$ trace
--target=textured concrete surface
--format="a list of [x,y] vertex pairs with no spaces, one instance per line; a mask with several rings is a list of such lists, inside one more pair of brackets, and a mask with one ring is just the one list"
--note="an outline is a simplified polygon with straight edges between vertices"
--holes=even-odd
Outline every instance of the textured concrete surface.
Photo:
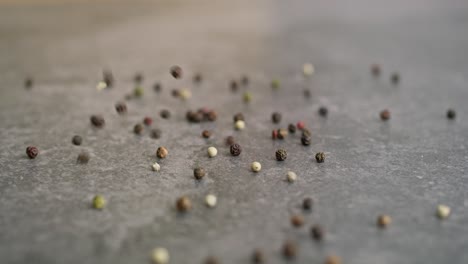
[[[284,263],[279,250],[285,238],[296,241],[300,247],[296,263],[321,263],[327,254],[336,253],[347,263],[468,263],[468,232],[467,117],[468,79],[468,3],[464,1],[200,1],[160,1],[141,3],[25,5],[0,6],[0,263],[149,263],[149,252],[156,246],[168,247],[173,263],[200,263],[208,255],[218,255],[223,263],[248,263],[253,247],[263,247],[269,263]],[[270,114],[275,110],[283,113],[282,126],[304,119],[313,132],[311,147],[301,147],[298,134],[283,141],[272,141]],[[132,79],[135,72],[144,72],[145,97],[128,102],[129,114],[123,118],[115,114],[114,105],[133,89]],[[158,140],[133,135],[132,127],[146,115],[152,116],[164,135]],[[188,124],[185,120],[185,112],[203,106],[218,110],[219,119],[216,123]],[[250,76],[253,101],[248,107],[242,104],[241,93],[232,94],[227,83],[243,74]],[[300,203],[308,195],[317,200],[313,213],[305,213],[306,227],[294,231],[289,224],[290,214],[301,213]],[[116,76],[116,89],[99,92],[94,88],[104,68],[111,68]],[[185,216],[178,215],[174,209],[175,198],[187,194],[194,203],[193,211]],[[231,157],[222,141],[226,135],[234,135],[245,149],[240,157]],[[319,245],[308,237],[308,228],[313,223],[321,223],[327,230],[327,239]],[[169,157],[160,162],[162,169],[158,174],[150,169],[157,146],[168,147]],[[182,102],[170,96],[171,88],[189,87],[194,95],[190,101]],[[247,129],[240,133],[232,129],[232,115],[240,110],[246,115]],[[381,213],[392,215],[394,222],[388,230],[377,230],[374,219]],[[90,209],[91,198],[99,192],[110,202],[104,211]],[[452,214],[445,222],[435,218],[435,209],[440,202],[452,207]],[[104,130],[93,129],[88,122],[91,114],[102,114],[107,121]],[[167,73],[173,63],[185,68],[186,78],[177,82]],[[311,61],[318,71],[310,80],[301,76],[302,63]],[[202,200],[209,193],[217,194],[219,201],[217,209],[207,209]],[[207,177],[199,183],[192,178],[192,169],[202,165],[207,171]],[[370,63],[381,63],[384,72],[378,80],[369,75]],[[29,160],[24,153],[27,145],[37,145],[41,154],[34,160]],[[280,164],[274,160],[274,151],[281,147],[289,151],[288,159]],[[92,154],[88,165],[76,165],[76,157],[83,149]],[[399,71],[403,80],[396,88],[388,82],[392,71]],[[392,111],[392,119],[384,124],[377,115],[385,107]],[[36,85],[29,92],[22,87],[25,76],[33,76]],[[258,175],[248,171],[251,161],[261,161],[263,169]],[[190,78],[194,72],[203,72],[204,80],[200,86],[193,85]],[[312,160],[316,151],[325,151],[328,157],[323,165]],[[328,105],[330,112],[327,120],[316,115],[319,105]],[[273,93],[268,85],[272,78],[281,79],[282,89]],[[213,160],[206,157],[206,147],[215,145],[220,153]],[[292,184],[283,181],[289,169],[297,173],[298,181]],[[456,109],[458,118],[448,122],[444,112],[450,107]],[[162,120],[157,114],[165,107],[172,112],[171,120]],[[155,94],[150,87],[156,81],[163,82],[163,93]],[[213,129],[214,137],[208,141],[199,135],[205,128]],[[75,133],[84,137],[83,146],[70,144]],[[310,88],[313,97],[307,100],[301,95],[304,88]]]

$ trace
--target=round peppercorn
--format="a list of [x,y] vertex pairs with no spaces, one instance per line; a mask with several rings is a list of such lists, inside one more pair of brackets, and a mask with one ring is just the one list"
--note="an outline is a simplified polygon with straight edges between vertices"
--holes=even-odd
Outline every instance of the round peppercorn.
[[282,251],[284,256],[289,259],[292,259],[296,257],[297,253],[297,247],[295,243],[291,241],[287,240],[283,245]]
[[373,76],[378,77],[380,75],[381,71],[380,65],[378,64],[372,64],[371,67],[371,72]]
[[386,121],[390,119],[391,115],[389,110],[386,109],[380,112],[380,116],[381,120]]
[[153,85],[153,90],[158,93],[162,90],[162,86],[161,83],[157,82]]
[[144,78],[143,77],[142,73],[136,73],[134,77],[134,82],[137,84],[141,84]]
[[166,109],[164,109],[160,111],[160,116],[164,119],[169,119],[171,115],[170,111]]
[[202,137],[207,139],[211,137],[212,133],[212,132],[208,130],[204,130],[202,133]]
[[317,152],[315,156],[317,163],[323,163],[325,160],[325,154],[322,152]]
[[263,251],[260,249],[255,249],[252,255],[252,262],[255,264],[262,264],[266,262],[265,257]]
[[29,77],[25,79],[24,84],[25,88],[29,89],[32,88],[33,84],[33,79]]
[[299,227],[303,226],[304,222],[304,218],[302,216],[298,215],[295,215],[291,217],[291,224],[295,227]]
[[176,207],[179,212],[185,212],[189,211],[192,207],[192,205],[191,201],[188,197],[184,196],[178,198],[176,202]]
[[280,139],[285,139],[288,134],[288,131],[285,129],[278,129],[277,132],[277,138]]
[[103,81],[106,85],[108,87],[112,87],[114,82],[114,78],[112,72],[109,70],[104,70],[103,73]]
[[305,210],[306,210],[310,211],[312,209],[313,205],[313,199],[309,197],[308,197],[304,199],[302,204],[302,208]]
[[296,132],[296,126],[293,124],[289,124],[288,127],[289,132],[293,134]]
[[302,145],[307,146],[309,146],[311,143],[311,137],[304,135],[302,136],[301,137],[301,141]]
[[217,258],[213,256],[210,256],[206,258],[204,262],[204,264],[220,264],[220,262]]
[[238,85],[237,81],[234,80],[230,82],[230,85],[231,91],[236,92],[238,89]]
[[273,131],[272,129],[272,139],[275,140],[278,138],[278,131],[274,129]]
[[311,137],[311,133],[310,130],[306,129],[308,128],[303,128],[302,131],[302,136],[304,136]]
[[151,138],[155,139],[159,139],[161,137],[161,133],[162,133],[160,129],[152,129],[150,133]]
[[214,147],[210,147],[207,149],[208,155],[210,158],[211,158],[216,156],[217,154],[217,149]]
[[96,128],[101,128],[105,125],[105,121],[103,117],[100,115],[92,115],[90,119],[91,122],[93,126],[98,127]]
[[314,66],[310,63],[305,63],[303,66],[303,72],[304,76],[311,76],[315,71],[315,70]]
[[391,76],[391,82],[396,85],[397,84],[400,82],[400,75],[397,73],[393,73]]
[[392,220],[390,216],[386,215],[379,215],[377,219],[377,225],[381,228],[386,228],[387,226],[391,224]]
[[181,67],[179,66],[173,66],[170,68],[170,72],[172,76],[176,79],[178,79],[182,78],[182,76],[183,72]]
[[144,91],[143,87],[139,86],[138,86],[134,88],[134,96],[137,97],[142,97],[144,95]]
[[156,152],[157,157],[161,159],[164,159],[168,154],[168,150],[164,147],[159,147]]
[[241,154],[242,150],[241,146],[239,144],[235,143],[230,146],[230,152],[232,156],[239,156]]
[[208,111],[205,115],[206,119],[209,121],[216,121],[217,117],[217,113],[213,110]]
[[180,97],[180,91],[177,89],[173,89],[171,92],[172,96],[176,98]]
[[28,146],[26,149],[26,153],[29,158],[32,159],[36,158],[37,154],[38,156],[39,151],[36,147],[32,146]]
[[289,171],[287,174],[287,178],[288,182],[290,182],[291,183],[296,181],[297,179],[297,174],[295,172]]
[[303,92],[303,96],[306,98],[310,98],[311,94],[310,90],[308,89],[304,89]]
[[82,143],[82,137],[78,135],[74,135],[76,136],[73,136],[72,141],[73,144],[78,146],[79,145],[83,144]]
[[244,75],[244,76],[241,77],[241,81],[242,85],[247,86],[249,83],[249,79],[248,77]]
[[436,215],[441,219],[446,219],[450,214],[451,210],[449,206],[441,204],[442,205],[438,205],[437,208]]
[[249,92],[244,92],[243,97],[244,102],[247,103],[251,102],[252,98],[252,94]]
[[93,199],[92,203],[93,207],[93,208],[98,209],[103,209],[105,207],[106,203],[106,202],[105,198],[101,195],[96,195]]
[[195,179],[200,180],[206,175],[204,174],[206,174],[204,169],[202,168],[195,168],[194,171],[194,175]]
[[234,122],[236,122],[240,120],[243,121],[245,121],[244,116],[242,113],[236,113],[233,118]]
[[151,257],[152,261],[156,264],[165,264],[169,263],[170,256],[168,250],[164,248],[155,248],[151,253]]
[[287,158],[287,154],[286,150],[282,149],[278,149],[275,154],[277,161],[283,161]]
[[272,89],[277,90],[280,88],[280,81],[276,79],[274,80],[272,80],[271,85]]
[[448,119],[452,120],[456,118],[456,112],[452,109],[448,109],[446,115]]
[[143,121],[143,123],[147,126],[151,126],[151,125],[153,121],[150,117],[145,117]]
[[241,130],[245,129],[245,122],[242,120],[237,120],[239,121],[235,122],[235,129],[237,130]]
[[302,121],[297,122],[297,125],[296,125],[299,130],[301,130],[305,128],[305,123]]
[[320,225],[317,224],[312,226],[311,225],[310,232],[311,237],[317,241],[319,241],[323,240],[324,236],[324,232],[325,233],[323,229]]
[[199,73],[198,73],[194,75],[193,80],[195,83],[200,83],[202,80],[203,79],[201,74]]
[[340,257],[333,255],[331,255],[327,257],[325,261],[325,264],[341,264],[342,262]]
[[320,107],[318,111],[319,115],[323,117],[327,117],[328,113],[328,109],[326,107],[322,106],[323,107]]
[[276,124],[281,122],[282,116],[280,113],[276,112],[272,113],[272,119],[273,123],[275,123]]
[[135,134],[140,135],[142,134],[144,128],[142,124],[137,124],[135,125],[133,130]]
[[255,163],[254,161],[251,165],[251,168],[253,172],[259,172],[261,169],[261,165],[260,163],[255,161]]
[[212,194],[209,194],[205,196],[205,202],[206,206],[211,207],[209,208],[214,208],[216,206],[217,202],[217,198],[216,196]]
[[122,114],[121,115],[126,113],[127,111],[127,107],[125,103],[124,102],[120,102],[115,105],[115,108],[118,114]]
[[233,136],[227,136],[225,141],[226,143],[226,145],[230,146],[234,144],[235,144],[235,140]]
[[83,152],[79,154],[77,158],[77,162],[81,164],[87,164],[89,161],[90,157],[88,153],[87,152]]

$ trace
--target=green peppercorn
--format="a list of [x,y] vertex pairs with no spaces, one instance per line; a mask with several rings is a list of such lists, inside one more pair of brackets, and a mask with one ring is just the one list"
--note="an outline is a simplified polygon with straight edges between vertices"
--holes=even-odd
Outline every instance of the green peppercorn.
[[134,96],[137,97],[142,97],[144,93],[144,91],[143,87],[139,86],[137,86],[136,88],[135,86],[134,92]]
[[272,89],[277,90],[280,88],[280,81],[278,79],[274,79],[273,81],[272,79],[271,85]]
[[252,94],[249,92],[245,92],[243,95],[243,99],[245,103],[247,103],[251,102],[252,98]]
[[92,205],[93,203],[93,208],[98,209],[103,209],[105,207],[106,203],[106,202],[105,198],[101,195],[96,195],[93,199]]

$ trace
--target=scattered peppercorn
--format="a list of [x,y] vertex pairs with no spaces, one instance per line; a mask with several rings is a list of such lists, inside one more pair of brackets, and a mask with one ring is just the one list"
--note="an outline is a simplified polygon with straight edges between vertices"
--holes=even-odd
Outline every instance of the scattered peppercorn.
[[151,125],[153,121],[150,117],[145,117],[143,121],[143,123],[147,126],[151,126]]
[[386,228],[387,226],[391,224],[392,220],[390,216],[386,215],[379,215],[377,219],[377,225],[381,228]]
[[400,82],[400,75],[397,73],[393,73],[391,76],[391,82],[396,85],[397,84]]
[[451,109],[449,109],[448,108],[447,113],[446,115],[448,119],[452,120],[456,118],[456,114],[455,110]]
[[303,96],[306,98],[310,98],[311,94],[310,90],[308,89],[304,89],[303,92]]
[[311,63],[305,63],[303,66],[303,74],[306,76],[310,76],[315,72],[315,68],[314,67]]
[[180,91],[177,89],[173,89],[171,92],[172,96],[176,98],[180,97]]
[[280,88],[280,81],[276,79],[274,79],[273,81],[272,79],[271,85],[272,89],[276,90]]
[[277,138],[280,139],[285,139],[288,134],[288,130],[284,129],[278,129],[277,132]]
[[389,110],[386,109],[380,112],[380,116],[381,120],[386,121],[390,119],[391,115]]
[[243,130],[245,127],[245,122],[242,120],[238,120],[235,124],[235,129],[238,130]]
[[160,166],[156,161],[153,165],[152,163],[152,167],[153,171],[160,171]]
[[189,122],[198,123],[202,121],[203,121],[203,114],[199,112],[188,111],[186,114],[186,118]]
[[241,146],[239,144],[235,143],[230,146],[230,152],[232,156],[239,156],[241,154],[242,150]]
[[243,99],[245,103],[247,103],[251,102],[252,98],[252,94],[251,93],[247,91],[247,93],[246,91],[243,95]]
[[106,202],[105,198],[101,195],[96,195],[93,199],[92,203],[93,207],[93,208],[98,209],[103,209],[105,207],[106,203]]
[[77,158],[77,162],[81,164],[87,164],[89,161],[90,157],[88,153],[87,152],[83,152],[79,154]]
[[371,67],[371,72],[373,76],[378,77],[380,75],[381,71],[380,65],[378,64],[372,64]]
[[230,85],[231,91],[236,92],[238,89],[238,85],[237,81],[234,80],[230,82]]
[[36,158],[37,154],[38,156],[39,151],[37,147],[32,146],[28,146],[26,149],[26,153],[29,158],[32,159]]
[[319,241],[323,240],[324,236],[325,233],[323,227],[317,224],[316,225],[312,225],[310,229],[310,233],[311,237],[317,241]]
[[164,159],[168,154],[168,150],[164,147],[159,147],[156,152],[157,157],[161,159]]
[[303,226],[304,222],[304,218],[302,216],[298,215],[293,215],[290,220],[292,225],[295,227],[299,227]]
[[295,243],[289,240],[287,240],[283,245],[282,251],[284,256],[289,259],[292,259],[296,257],[297,253],[297,247]]
[[102,128],[105,124],[105,122],[104,118],[100,115],[92,115],[90,119],[90,120],[92,124],[93,125],[98,128]]
[[276,124],[281,122],[282,116],[280,113],[276,112],[272,113],[272,122]]
[[277,161],[283,161],[287,158],[287,154],[286,150],[282,149],[278,149],[275,154]]
[[103,73],[103,82],[107,85],[105,86],[111,88],[113,86],[114,82],[114,78],[112,72],[109,70],[104,70]]
[[323,107],[320,107],[318,111],[319,115],[323,117],[327,117],[328,113],[328,109],[326,107],[322,106]]
[[202,137],[207,139],[211,137],[212,136],[212,132],[208,130],[204,130],[202,133]]
[[207,151],[208,152],[208,156],[211,158],[216,156],[217,154],[217,149],[214,147],[209,147]]
[[192,205],[191,201],[188,197],[184,196],[183,196],[179,198],[178,198],[176,202],[176,208],[177,208],[179,212],[185,212],[189,211],[192,207]]
[[162,133],[160,129],[152,129],[150,133],[151,138],[155,139],[159,139],[160,138]]
[[301,207],[305,210],[309,210],[308,211],[312,210],[313,204],[314,202],[312,198],[308,197],[304,198],[304,199]]
[[296,132],[296,126],[293,124],[289,124],[288,127],[289,132],[293,134]]
[[216,121],[217,117],[217,113],[213,110],[208,111],[205,115],[204,115],[207,120],[210,121]]
[[215,207],[217,203],[217,198],[216,196],[212,194],[208,194],[207,196],[206,194],[205,201],[206,205],[211,208]]
[[162,90],[162,86],[161,83],[157,82],[153,85],[153,90],[158,93]]
[[331,255],[327,257],[324,263],[325,264],[341,264],[342,262],[340,257],[333,255]]
[[217,258],[213,256],[210,256],[206,258],[204,264],[220,264],[220,262]]
[[139,86],[138,86],[134,88],[134,96],[137,97],[142,97],[144,95],[144,91],[143,87]]
[[272,139],[275,140],[278,138],[278,132],[275,128],[273,131],[272,129]]
[[186,88],[180,90],[180,92],[179,97],[184,100],[186,100],[192,97],[192,94],[190,90],[188,89],[184,89]]
[[297,122],[297,125],[296,125],[299,130],[301,130],[305,128],[305,123],[302,121]]
[[29,77],[25,79],[24,84],[25,88],[29,89],[32,88],[33,84],[33,79],[30,77]]
[[115,107],[116,110],[118,114],[125,114],[127,111],[127,107],[125,103],[121,102],[120,102],[116,104]]
[[311,131],[306,128],[303,128],[302,131],[302,136],[311,137],[312,134]]
[[242,85],[247,86],[249,83],[249,79],[248,77],[244,75],[244,76],[241,77],[241,81]]
[[307,146],[309,146],[311,143],[311,137],[306,135],[302,135],[301,137],[301,141],[302,145]]
[[133,130],[135,134],[140,135],[141,135],[144,129],[143,125],[141,124],[137,124],[135,125]]
[[178,79],[182,78],[182,76],[183,72],[181,67],[179,66],[173,66],[170,68],[170,72],[172,76],[176,79]]
[[233,136],[227,136],[225,140],[226,145],[230,146],[234,144],[235,144],[235,140]]
[[290,170],[287,174],[287,178],[288,182],[292,182],[291,183],[296,181],[297,179],[297,174],[291,171]]
[[451,211],[450,207],[442,204],[437,206],[437,216],[441,219],[445,219],[449,216]]
[[323,163],[325,160],[325,153],[321,152],[316,153],[316,156],[315,156],[317,163]]
[[151,253],[151,258],[154,263],[155,264],[165,264],[169,263],[170,256],[168,250],[164,248],[155,248]]
[[166,109],[164,109],[160,111],[160,114],[161,118],[165,119],[169,119],[171,115],[170,111]]
[[137,85],[141,84],[144,78],[143,77],[142,73],[136,73],[133,79],[134,81]]
[[199,73],[198,73],[194,75],[193,80],[195,83],[200,83],[202,80],[202,75]]
[[245,121],[244,115],[241,113],[236,113],[233,118],[234,122],[236,122],[240,120],[243,121]]
[[265,263],[266,259],[264,254],[262,250],[260,249],[255,249],[252,255],[252,262],[255,264],[261,264]]
[[195,179],[200,180],[206,175],[204,174],[206,174],[204,169],[199,167],[197,168],[195,168],[194,171],[194,175]]
[[261,165],[260,163],[255,161],[255,163],[254,161],[251,165],[251,168],[253,172],[259,172],[261,169]]
[[83,144],[82,143],[82,137],[78,135],[74,135],[76,136],[73,136],[72,141],[73,144],[78,146],[79,145]]

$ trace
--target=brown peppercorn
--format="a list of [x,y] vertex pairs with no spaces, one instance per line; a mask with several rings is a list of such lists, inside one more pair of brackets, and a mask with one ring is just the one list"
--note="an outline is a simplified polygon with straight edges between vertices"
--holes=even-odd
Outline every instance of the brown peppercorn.
[[177,89],[173,89],[171,92],[172,96],[176,98],[180,97],[181,92]]
[[191,201],[188,197],[184,196],[178,198],[176,202],[176,207],[179,212],[185,212],[189,211],[192,207],[192,205]]
[[166,109],[164,109],[160,111],[160,114],[161,118],[165,119],[169,119],[171,115],[170,111]]
[[30,77],[29,77],[25,79],[24,83],[24,87],[28,89],[32,88],[33,84],[33,79]]
[[135,134],[140,135],[141,135],[144,129],[143,125],[141,124],[137,124],[135,125],[133,130]]
[[278,129],[277,132],[277,138],[280,139],[285,139],[288,134],[288,131],[285,129]]
[[325,264],[341,264],[342,262],[340,257],[333,255],[331,255],[327,257],[324,263]]
[[161,83],[157,82],[153,85],[153,90],[157,93],[158,93],[162,90],[162,86]]
[[301,141],[302,145],[307,146],[309,146],[311,143],[311,138],[310,136],[302,135],[301,137]]
[[200,168],[195,168],[194,171],[194,175],[195,179],[200,180],[201,180],[205,175],[206,174],[204,169],[199,167]]
[[287,240],[283,245],[282,251],[284,256],[289,259],[292,259],[296,257],[297,253],[297,247],[295,243],[291,241]]
[[199,112],[188,111],[186,115],[186,118],[189,122],[198,123],[202,121],[203,121],[203,114]]
[[234,122],[236,122],[240,120],[243,121],[245,121],[244,116],[242,113],[236,113],[233,118]]
[[293,215],[290,220],[292,225],[295,227],[299,227],[303,226],[304,222],[304,218],[302,216],[298,215]]
[[151,138],[155,139],[159,139],[161,137],[161,133],[162,133],[160,129],[152,129],[150,133]]
[[391,82],[396,85],[397,84],[400,82],[400,75],[397,73],[393,73],[391,76]]
[[77,162],[81,164],[87,164],[90,158],[89,154],[87,152],[83,152],[79,154],[77,158]]
[[230,82],[230,85],[231,91],[236,92],[238,89],[238,85],[237,81],[234,80]]
[[217,117],[217,113],[213,110],[211,110],[206,113],[205,114],[206,119],[209,121],[216,121]]
[[200,83],[202,80],[203,79],[201,74],[199,73],[198,73],[194,75],[193,80],[195,83]]
[[212,132],[208,130],[204,130],[202,133],[202,137],[207,139],[211,137],[212,133]]
[[102,128],[105,124],[105,122],[104,118],[100,115],[92,115],[90,119],[90,120],[92,124],[93,125],[98,128]]
[[386,121],[390,119],[391,115],[389,110],[386,109],[380,112],[380,116],[381,120]]
[[225,140],[226,144],[226,145],[230,146],[234,144],[235,144],[235,140],[233,136],[227,136]]
[[164,147],[159,147],[156,152],[157,157],[161,159],[164,159],[168,154],[168,150]]
[[272,118],[272,122],[276,124],[281,122],[282,116],[280,113],[276,112],[273,112],[271,118]]
[[310,229],[310,234],[313,239],[317,241],[319,241],[323,240],[324,236],[325,233],[323,228],[320,225],[316,224],[317,225],[312,225]]
[[380,65],[378,64],[372,64],[371,67],[371,71],[372,75],[376,77],[380,75],[381,71]]
[[179,66],[173,66],[170,68],[170,72],[172,76],[176,79],[178,79],[182,78],[182,76],[183,72],[181,67]]
[[148,117],[146,117],[143,119],[143,123],[147,126],[151,126],[152,122],[153,122],[152,118]]
[[116,110],[118,114],[125,114],[127,111],[127,107],[125,103],[121,102],[120,102],[116,104],[115,107]]
[[310,98],[311,94],[311,93],[309,89],[304,89],[303,92],[304,97],[306,98]]
[[206,258],[204,262],[204,264],[220,264],[220,262],[217,258],[213,256],[210,256]]
[[232,156],[239,156],[241,154],[242,150],[241,146],[239,144],[235,143],[230,146],[230,152]]
[[275,154],[277,161],[283,161],[287,158],[287,154],[286,150],[282,149],[278,149]]
[[328,113],[328,109],[326,107],[322,106],[323,107],[320,107],[318,111],[319,115],[323,117],[327,117]]
[[38,156],[39,151],[36,147],[32,146],[28,146],[26,149],[26,153],[29,158],[32,159],[36,158],[37,154]]
[[312,210],[313,204],[314,202],[312,198],[308,197],[304,198],[302,205],[302,208],[305,210],[310,210],[308,211]]
[[143,73],[136,73],[133,79],[134,81],[137,85],[141,84],[144,78],[142,74]]
[[262,250],[260,249],[255,249],[252,255],[252,262],[255,264],[261,264],[265,263],[265,256]]
[[452,120],[456,118],[456,113],[453,109],[449,109],[448,108],[447,113],[446,115],[448,119]]
[[289,132],[293,134],[296,132],[296,126],[293,124],[289,124],[288,127]]
[[73,144],[78,146],[79,145],[83,144],[82,143],[82,137],[78,135],[74,135],[76,136],[73,136],[72,141]]
[[381,228],[386,228],[387,226],[391,224],[392,220],[390,216],[386,215],[379,215],[377,219],[377,225]]
[[315,156],[317,163],[323,163],[325,160],[325,154],[323,152],[319,152],[315,154],[317,155]]

